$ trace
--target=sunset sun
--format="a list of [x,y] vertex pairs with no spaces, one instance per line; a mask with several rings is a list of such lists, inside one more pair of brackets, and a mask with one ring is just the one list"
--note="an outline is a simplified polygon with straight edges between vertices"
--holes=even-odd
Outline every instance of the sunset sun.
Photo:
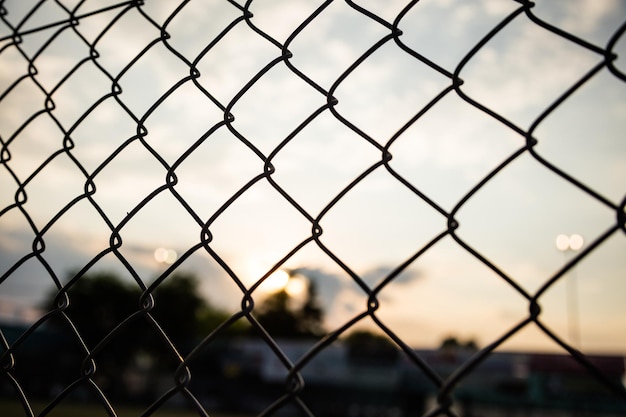
[[290,297],[298,297],[305,293],[307,288],[307,284],[306,279],[298,275],[294,276],[290,275],[290,273],[285,270],[279,269],[274,272],[266,278],[266,280],[258,287],[262,292],[270,294],[285,290]]
[[278,269],[266,278],[266,280],[261,284],[260,288],[265,292],[272,293],[280,291],[285,289],[289,282],[290,277],[288,273],[284,270]]

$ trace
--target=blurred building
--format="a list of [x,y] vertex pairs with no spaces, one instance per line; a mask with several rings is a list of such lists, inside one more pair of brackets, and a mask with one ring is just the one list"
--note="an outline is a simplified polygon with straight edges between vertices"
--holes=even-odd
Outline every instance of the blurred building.
[[[421,415],[436,406],[437,386],[405,355],[400,352],[395,356],[377,357],[374,352],[369,356],[354,356],[344,343],[333,343],[302,363],[298,363],[312,347],[312,342],[277,340],[283,354],[282,358],[261,339],[228,340],[208,347],[206,352],[191,364],[192,380],[190,389],[208,410],[256,414],[291,392],[286,362],[297,366],[304,386],[298,395],[316,416],[372,417],[376,416],[395,417]],[[582,417],[590,416],[613,417],[626,415],[626,400],[609,389],[569,355],[514,352],[494,352],[471,371],[453,391],[454,411],[461,417],[492,417],[543,416]],[[15,369],[12,373],[29,399],[51,399],[80,377],[81,354],[72,338],[44,326],[31,334],[14,353]],[[102,382],[105,395],[115,396],[116,403],[135,403],[146,406],[175,386],[174,375],[158,368],[149,357],[139,357],[125,370],[119,386],[112,391]],[[414,350],[415,354],[445,380],[453,374],[477,352],[461,348],[454,349]],[[624,356],[586,356],[596,369],[611,383],[623,388],[624,372]],[[4,321],[0,326],[4,337],[10,346],[28,329],[28,324]],[[0,373],[0,398],[17,400],[14,387],[4,368]],[[281,416],[301,416],[298,406],[288,404],[275,415]],[[77,389],[72,398],[77,401],[88,401],[88,396]],[[169,401],[168,406],[186,406],[182,395],[178,401]]]

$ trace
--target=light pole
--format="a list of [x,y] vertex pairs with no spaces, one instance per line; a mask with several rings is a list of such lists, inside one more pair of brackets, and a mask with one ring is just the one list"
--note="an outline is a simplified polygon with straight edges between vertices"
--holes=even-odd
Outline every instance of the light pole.
[[[567,322],[569,335],[570,339],[576,348],[580,349],[580,334],[579,327],[578,304],[576,278],[573,267],[570,272],[571,274],[570,279],[566,281]],[[566,254],[569,250],[574,252],[579,250],[584,246],[584,241],[581,235],[577,234],[567,235],[561,234],[556,237],[556,248],[563,253],[565,264],[567,261],[567,256]]]

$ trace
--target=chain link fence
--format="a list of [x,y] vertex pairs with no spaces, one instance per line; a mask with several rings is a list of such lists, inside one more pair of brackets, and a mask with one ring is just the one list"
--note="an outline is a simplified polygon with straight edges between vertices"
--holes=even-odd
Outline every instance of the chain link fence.
[[[562,336],[544,321],[542,309],[546,294],[613,239],[624,243],[626,218],[623,177],[581,178],[563,156],[580,145],[563,137],[557,153],[549,153],[552,137],[541,129],[555,119],[588,135],[581,152],[592,159],[594,145],[604,138],[623,143],[624,107],[611,113],[609,95],[624,93],[626,76],[618,58],[626,23],[602,28],[603,37],[589,40],[577,26],[558,25],[544,2],[516,1],[484,2],[338,2],[136,1],[114,2],[45,0],[0,2],[2,78],[0,135],[2,182],[1,234],[16,239],[19,224],[29,237],[29,248],[2,265],[1,292],[25,265],[37,263],[39,276],[55,287],[56,304],[17,334],[0,333],[4,406],[17,405],[25,416],[52,414],[82,387],[105,415],[123,415],[112,399],[114,389],[99,378],[107,363],[99,358],[143,323],[175,363],[166,385],[144,407],[141,415],[160,415],[176,397],[195,415],[213,415],[215,406],[203,396],[211,375],[194,386],[195,364],[205,363],[230,327],[242,321],[254,328],[280,370],[276,391],[268,390],[269,402],[255,403],[247,391],[264,389],[243,378],[232,388],[239,400],[258,407],[254,415],[330,415],[318,402],[348,402],[348,395],[336,399],[307,379],[307,370],[353,329],[367,321],[394,343],[404,365],[429,391],[430,400],[419,400],[408,379],[402,383],[408,395],[391,399],[386,415],[471,416],[459,387],[476,375],[502,345],[530,327],[538,329],[600,388],[596,403],[613,404],[614,416],[624,411],[626,396],[623,385],[602,361],[581,351],[575,339]],[[446,241],[451,243],[524,300],[524,317],[476,351],[453,360],[448,373],[433,365],[432,353],[415,349],[378,312],[385,306],[385,292]],[[468,208],[494,183],[513,172],[519,160],[531,160],[541,172],[578,196],[573,205],[591,204],[611,214],[611,223],[588,232],[587,242],[532,291],[463,232],[479,215]],[[258,319],[259,290],[275,272],[313,246],[360,290],[367,302],[295,357]],[[352,256],[325,238],[337,223],[330,220],[364,183],[380,175],[427,207],[434,232],[411,237],[410,255],[386,270],[374,285],[355,269]],[[416,130],[449,99],[476,118],[496,126],[493,135],[512,145],[489,144],[499,150],[498,160],[484,166],[474,182],[455,198],[428,187],[428,172],[411,175],[400,162],[436,158],[433,148],[405,149],[402,144],[431,133],[430,142],[443,141],[436,128],[426,133]],[[238,292],[238,307],[191,349],[182,349],[165,329],[154,309],[158,307],[157,289],[201,252],[220,267]],[[220,249],[224,235],[234,235],[244,249],[254,232],[224,221],[259,186],[276,196],[304,224],[293,241],[250,282]],[[140,291],[134,309],[104,337],[92,343],[66,311],[73,304],[72,289],[104,260],[113,258]],[[25,371],[47,382],[56,359],[45,354],[57,340],[45,331],[55,319],[71,330],[71,341],[81,359],[71,382],[54,388],[54,396],[36,411],[31,387],[25,387]],[[136,232],[152,237],[152,230],[184,218],[192,223],[193,242],[177,252],[160,248],[161,272],[151,281],[138,266],[128,236]],[[64,249],[50,238],[56,226],[74,222],[77,229],[104,228],[109,241],[65,281],[56,262]],[[539,86],[551,91],[520,110],[514,105],[537,98],[525,87],[508,90],[505,81],[523,77],[550,78],[534,49],[511,50],[509,30],[519,27],[536,37],[534,45],[553,59],[569,49],[585,57],[556,69],[557,78]],[[581,115],[566,122],[554,115],[600,78],[610,89],[601,99],[583,102]],[[451,145],[445,152],[451,164],[472,156],[485,132],[471,132],[468,146]],[[311,148],[321,162],[304,168],[306,179],[281,175],[281,168],[296,165]],[[329,179],[320,199],[313,179],[328,176],[329,164],[346,180],[338,186]],[[173,209],[155,214],[152,224],[134,222],[166,196]],[[603,108],[622,129],[616,138],[607,125],[593,120],[593,109]],[[536,74],[514,72],[499,52],[513,53],[527,70],[536,62]],[[237,147],[235,163],[222,164],[227,152],[209,146],[225,140]],[[526,216],[511,217],[492,201],[489,219],[505,218],[525,226]],[[33,365],[20,360],[21,351],[34,344],[43,360]],[[408,68],[385,79],[371,63],[385,61],[393,68]],[[399,105],[384,94],[385,83],[397,83],[394,94],[406,94]],[[351,217],[374,211],[376,200],[353,207]],[[254,200],[245,216],[262,216],[266,206]],[[345,404],[342,415],[385,415],[371,410],[359,412]],[[444,125],[463,124],[461,112],[446,115]],[[422,211],[397,211],[407,224]],[[353,230],[354,239],[367,235],[368,221]],[[353,138],[338,154],[332,145],[345,137]],[[591,13],[591,2],[575,2],[582,13]],[[124,173],[114,181],[101,181],[117,169]],[[232,172],[239,174],[237,186],[226,187]],[[475,65],[482,66],[486,84],[475,76]],[[603,298],[624,288],[604,288]],[[571,238],[561,249],[579,249]],[[461,30],[463,22],[472,26],[471,36]],[[329,125],[340,127],[342,134],[331,135]],[[552,210],[536,200],[539,213]],[[505,246],[509,243],[494,238],[491,245]],[[252,225],[266,231],[263,218]],[[85,206],[92,217],[80,217]],[[307,141],[312,148],[293,147]],[[61,180],[71,170],[74,179]],[[268,234],[284,232],[270,227]],[[414,92],[423,100],[410,100]]]

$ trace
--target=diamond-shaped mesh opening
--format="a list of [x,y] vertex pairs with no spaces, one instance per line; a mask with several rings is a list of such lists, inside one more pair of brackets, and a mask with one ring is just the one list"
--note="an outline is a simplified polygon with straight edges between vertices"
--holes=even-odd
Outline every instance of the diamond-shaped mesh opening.
[[[469,96],[514,122],[524,126],[528,125],[533,121],[566,89],[575,83],[603,59],[593,52],[581,47],[564,47],[568,41],[525,20],[517,18],[508,25],[491,41],[478,51],[462,72],[466,82],[462,89]],[[522,95],[527,98],[522,102],[515,98]]]
[[179,181],[175,188],[195,212],[205,220],[211,217],[236,194],[248,184],[250,180],[262,172],[263,162],[223,126],[216,129],[211,129],[211,135],[203,140],[199,140],[194,146],[195,150],[184,159],[176,169],[175,173]]
[[[166,30],[172,37],[168,42],[176,51],[184,56],[190,61],[195,61],[208,46],[233,22],[241,18],[241,10],[234,4],[221,4],[204,0],[200,1],[188,2],[175,15],[167,14],[167,18],[172,20],[166,25]],[[197,19],[196,16],[203,16],[203,19]],[[157,6],[163,10],[164,5]]]
[[[534,282],[534,289],[562,265],[562,254],[555,248],[554,239],[559,234],[559,230],[578,230],[591,240],[602,233],[614,222],[613,213],[604,206],[537,164],[531,159],[523,156],[511,164],[508,169],[483,186],[468,203],[460,208],[457,218],[462,226],[458,233],[459,237],[508,273],[512,274],[520,282]],[[514,241],[520,246],[518,251],[504,253],[502,244]],[[534,201],[542,201],[541,210],[533,213]],[[515,176],[516,180],[505,185],[502,180]],[[521,170],[526,165],[525,175],[516,175],[516,170]],[[489,208],[485,204],[483,198],[489,198]],[[472,224],[465,224],[468,217],[472,218]],[[491,242],[500,242],[495,245],[486,241],[487,236]],[[524,231],[518,229],[520,224],[524,224]],[[571,207],[578,208],[572,212]]]
[[[347,77],[338,87],[334,94],[340,102],[335,107],[338,113],[382,144],[407,123],[449,84],[449,80],[399,49],[390,39],[372,54]],[[407,79],[398,75],[402,73],[411,73],[412,77]],[[377,103],[374,107],[371,103]]]
[[[469,192],[473,186],[523,145],[524,139],[495,120],[470,107],[457,96],[449,94],[440,100],[393,142],[390,148],[393,158],[389,164],[391,168],[430,199],[446,209],[452,209],[463,195]],[[452,124],[447,116],[451,114],[455,116]]]
[[[152,41],[158,38],[159,34],[158,30],[142,15],[134,8],[117,8],[117,14],[115,24],[110,24],[106,26],[105,31],[102,31],[92,46],[100,53],[97,62],[107,73],[116,78],[126,69],[133,59],[137,57]],[[136,32],[134,36],[128,36],[123,29],[125,26],[129,27],[133,27]]]
[[[166,171],[140,141],[136,138],[125,143],[126,146],[118,148],[113,158],[109,160],[93,178],[96,190],[93,198],[103,209],[109,218],[114,224],[118,223],[150,193],[163,185]],[[140,163],[145,164],[142,176],[127,177],[127,172]],[[132,183],[132,188],[119,187],[129,179]]]
[[[26,196],[26,202],[24,206],[38,227],[42,228],[63,210],[78,196],[83,194],[84,186],[84,178],[80,170],[75,166],[70,158],[66,154],[61,153],[44,166],[28,183],[24,188],[24,192]],[[52,188],[58,197],[54,204],[45,201],[45,189]],[[54,177],[55,181],[51,184],[45,179]]]
[[[7,148],[11,156],[7,165],[20,180],[24,181],[35,172],[37,168],[41,166],[51,154],[59,150],[61,142],[61,136],[59,131],[58,140],[46,140],[46,137],[51,135],[56,131],[57,127],[52,119],[47,114],[42,114],[34,119],[22,129],[19,135],[15,136]],[[7,197],[11,193],[7,193]]]
[[[623,188],[617,179],[624,177],[626,167],[623,163],[624,148],[625,144],[621,141],[608,140],[604,135],[597,135],[598,131],[611,131],[617,128],[615,124],[620,122],[611,116],[619,113],[623,107],[626,92],[611,87],[612,75],[604,69],[579,89],[551,114],[538,128],[535,134],[540,141],[536,147],[537,153],[557,165],[560,169],[592,187],[603,195],[619,200],[623,194]],[[577,148],[584,150],[581,155],[561,152],[562,147],[575,142]],[[586,106],[594,95],[600,95],[604,98],[598,106]],[[611,156],[599,162],[602,154]]]
[[[150,146],[164,159],[171,165],[186,157],[194,157],[198,151],[197,149],[189,155],[189,149],[196,145],[209,131],[211,127],[223,121],[223,112],[216,106],[189,81],[188,81],[169,94],[161,104],[153,110],[145,121],[144,126],[148,132],[146,139]],[[172,116],[176,117],[179,122],[176,126],[171,125],[167,119]],[[213,135],[209,141],[215,140]]]
[[[259,71],[280,55],[280,50],[267,40],[257,35],[243,22],[239,21],[225,33],[222,39],[226,39],[233,46],[229,47],[222,42],[212,45],[201,58],[197,65],[201,75],[198,81],[208,92],[216,97],[223,105],[227,105]],[[217,64],[226,62],[226,66]]]
[[[232,126],[266,155],[270,155],[280,144],[298,128],[301,122],[314,113],[325,103],[325,99],[283,65],[279,65],[273,67],[242,96],[233,107],[233,111],[237,116]],[[299,116],[294,118],[289,115],[296,114]],[[310,127],[304,131],[310,132]],[[294,103],[295,97],[299,99]]]
[[625,415],[623,278],[626,222],[623,146],[625,11],[619,2],[480,1],[212,2],[76,1],[0,2],[0,390],[2,415],[170,415],[345,416],[594,415]]
[[[272,177],[276,183],[296,199],[299,204],[311,215],[317,215],[344,189],[362,173],[375,163],[379,157],[379,151],[327,113],[323,113],[316,118],[282,148],[272,161],[276,168],[276,172]],[[332,172],[333,176],[319,175],[325,172]],[[349,160],[345,159],[346,152],[351,152]]]
[[[72,269],[81,267],[89,262],[109,247],[109,239],[111,232],[99,214],[87,199],[82,199],[71,206],[52,224],[47,229],[44,235],[46,246],[42,256],[59,277],[63,277]],[[81,225],[89,224],[90,228],[87,232]],[[68,256],[67,252],[68,246],[72,255]],[[68,266],[68,257],[72,262]]]
[[[294,56],[290,61],[298,70],[303,72],[309,78],[325,88],[330,88],[333,84],[349,66],[379,40],[387,34],[384,27],[343,3],[339,2],[334,2],[319,6],[323,9],[310,24],[303,28],[289,46],[289,50],[293,52]],[[331,34],[331,41],[323,48],[319,48],[318,43],[319,36],[325,34]],[[335,17],[339,14],[343,17],[340,21]],[[357,37],[350,34],[359,33]]]
[[[244,282],[250,285],[255,283],[296,246],[307,238],[310,233],[310,227],[304,217],[286,201],[266,182],[262,181],[253,185],[210,225],[209,229],[213,236],[212,248],[224,259],[232,259],[236,254],[236,248],[243,246],[247,247],[250,255],[251,263],[256,264],[252,269],[244,265],[235,270]],[[243,241],[236,236],[232,236],[229,231],[235,223],[240,226],[246,237]],[[287,230],[289,234],[278,237],[271,232],[279,227]],[[264,210],[251,215],[250,207],[263,206]]]
[[[13,81],[26,74],[27,62],[14,45],[7,45],[2,55],[0,55],[0,62],[5,70],[5,75],[1,78],[2,83],[0,86],[0,90],[3,94],[8,89]],[[21,62],[24,65],[20,65]]]
[[7,140],[12,137],[21,126],[23,126],[28,119],[37,113],[42,111],[41,106],[45,99],[44,95],[34,82],[29,78],[19,78],[17,82],[12,84],[11,88],[2,93],[3,99],[0,108],[3,122],[0,128],[0,134]]
[[[158,43],[145,52],[122,76],[118,81],[122,89],[122,93],[119,97],[137,117],[142,117],[156,101],[162,97],[180,80],[188,75],[188,69],[180,59],[171,53],[162,43]],[[161,72],[159,68],[175,69],[174,72]]]
[[[141,243],[141,246],[151,247],[153,251],[160,247],[169,247],[180,252],[184,248],[190,248],[199,242],[200,227],[189,214],[169,192],[165,190],[155,196],[148,202],[131,218],[127,218],[123,226],[118,231],[125,241]],[[124,253],[126,248],[124,244],[119,251]]]
[[[374,265],[383,264],[399,265],[446,228],[446,219],[429,206],[412,192],[396,181],[385,171],[379,169],[355,186],[348,195],[339,201],[320,222],[325,231],[320,240],[338,256],[352,267],[369,263]],[[405,217],[409,213],[414,213],[413,221],[404,223],[402,227],[396,228],[383,219],[399,216]],[[391,192],[399,200],[401,204],[389,204],[389,196]],[[368,210],[355,213],[355,208],[368,204]],[[359,254],[365,251],[373,254],[367,259],[363,259]],[[354,238],[356,242],[348,244]]]
[[34,77],[47,91],[51,91],[60,85],[65,76],[75,68],[88,53],[87,45],[70,29],[66,29],[59,33],[52,40],[42,51],[32,63],[36,66],[46,67],[50,70],[38,74]]
[[136,135],[136,126],[131,117],[117,103],[114,99],[109,97],[100,103],[89,112],[70,134],[74,148],[70,151],[80,162],[83,167],[89,174],[93,174],[111,155],[129,139]]
[[79,122],[86,109],[90,108],[100,100],[101,96],[109,92],[108,79],[91,61],[84,62],[74,70],[71,77],[57,88],[52,97],[56,109],[51,114],[65,126],[74,126],[75,123]]

